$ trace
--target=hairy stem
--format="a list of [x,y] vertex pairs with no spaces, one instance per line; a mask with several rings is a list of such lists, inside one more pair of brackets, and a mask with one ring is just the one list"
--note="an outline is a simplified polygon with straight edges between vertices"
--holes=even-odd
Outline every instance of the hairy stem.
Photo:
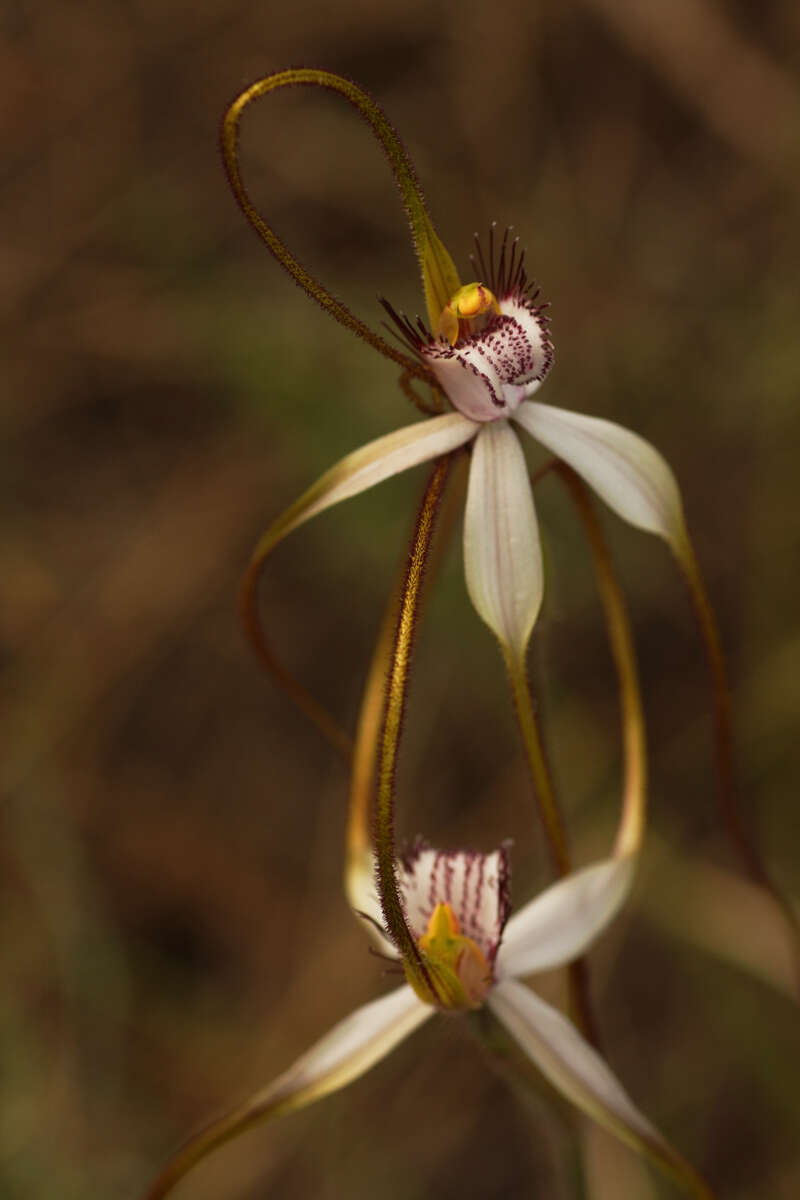
[[614,850],[615,856],[638,852],[645,826],[647,769],[644,720],[633,639],[623,594],[615,572],[602,529],[594,510],[588,490],[579,476],[566,464],[558,462],[556,471],[568,490],[577,510],[592,552],[595,574],[605,618],[612,655],[617,675],[621,709],[624,765],[622,811]]
[[406,921],[396,877],[396,851],[394,825],[394,793],[397,759],[406,703],[414,636],[427,557],[432,537],[436,513],[449,472],[450,460],[449,456],[437,463],[424,496],[412,544],[409,563],[401,596],[388,675],[383,725],[380,739],[375,827],[378,886],[386,925],[406,966],[432,996],[438,994]]
[[353,82],[335,74],[317,69],[289,69],[268,76],[254,83],[239,95],[224,115],[221,138],[223,159],[233,193],[245,217],[283,268],[329,314],[411,375],[430,380],[431,374],[423,364],[401,352],[367,326],[305,269],[256,209],[243,184],[239,167],[238,141],[240,120],[243,110],[254,100],[286,86],[316,86],[332,91],[347,100],[369,125],[384,151],[396,180],[410,221],[415,248],[421,265],[429,313],[437,312],[432,321],[434,328],[439,313],[458,286],[458,277],[449,255],[433,229],[416,175],[400,138],[379,106]]
[[[386,682],[388,677],[397,624],[399,606],[407,569],[404,563],[383,615],[368,671],[359,712],[353,753],[346,836],[345,890],[349,897],[352,890],[349,883],[350,875],[358,876],[372,856],[372,807],[375,791],[375,774],[386,699]],[[454,488],[451,476],[437,516],[437,536],[429,554],[425,573],[428,582],[440,566],[463,506],[463,486]],[[463,451],[455,451],[452,457],[453,466],[467,461]]]

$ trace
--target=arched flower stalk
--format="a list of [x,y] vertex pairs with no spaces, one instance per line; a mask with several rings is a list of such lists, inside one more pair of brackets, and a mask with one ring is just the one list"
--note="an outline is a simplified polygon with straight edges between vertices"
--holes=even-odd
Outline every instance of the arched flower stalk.
[[[476,279],[463,286],[452,258],[435,231],[414,170],[402,142],[379,106],[354,83],[330,72],[307,68],[281,71],[252,84],[232,104],[223,120],[222,151],[233,191],[245,215],[283,267],[333,317],[403,368],[403,383],[413,377],[427,382],[452,408],[444,414],[421,401],[410,387],[406,390],[422,410],[438,414],[380,437],[339,460],[269,526],[254,551],[242,588],[244,622],[258,654],[340,750],[349,751],[347,737],[274,660],[262,632],[257,607],[257,584],[264,562],[280,541],[311,517],[401,472],[469,446],[471,457],[463,537],[466,586],[476,610],[498,638],[506,662],[529,765],[553,860],[560,875],[570,869],[563,829],[548,788],[525,668],[525,653],[543,596],[543,568],[536,514],[520,434],[529,435],[575,471],[625,522],[665,539],[684,573],[696,612],[714,687],[717,769],[722,819],[750,878],[769,892],[789,929],[800,963],[800,927],[793,906],[774,886],[747,829],[738,806],[732,765],[730,705],[725,667],[716,626],[687,529],[676,479],[662,455],[641,437],[611,421],[540,403],[537,394],[553,362],[545,312],[527,278],[523,254],[506,233],[495,246],[493,232],[471,260]],[[388,160],[402,195],[421,271],[428,323],[411,321],[384,304],[404,347],[390,343],[354,315],[302,266],[254,207],[242,182],[238,161],[238,132],[242,111],[256,99],[288,85],[325,87],[347,100],[370,126]]]
[[[638,1109],[606,1063],[565,1016],[521,982],[521,977],[567,964],[586,951],[619,911],[631,888],[644,826],[645,756],[642,714],[629,632],[622,601],[612,579],[606,581],[605,599],[620,681],[624,731],[625,775],[621,818],[611,856],[567,875],[511,916],[508,847],[489,853],[436,851],[421,843],[396,859],[394,851],[393,790],[416,613],[433,520],[448,466],[436,467],[423,504],[392,642],[384,705],[376,705],[377,683],[386,666],[385,646],[379,646],[363,703],[356,746],[345,884],[352,907],[380,952],[403,968],[407,983],[347,1016],[271,1084],[196,1135],[171,1160],[147,1194],[147,1200],[162,1200],[185,1174],[215,1148],[261,1121],[302,1108],[357,1079],[436,1013],[454,1017],[486,1006],[525,1055],[566,1099],[673,1177],[688,1194],[707,1200],[713,1195],[705,1182]],[[378,761],[376,848],[369,847],[367,806],[363,803]]]

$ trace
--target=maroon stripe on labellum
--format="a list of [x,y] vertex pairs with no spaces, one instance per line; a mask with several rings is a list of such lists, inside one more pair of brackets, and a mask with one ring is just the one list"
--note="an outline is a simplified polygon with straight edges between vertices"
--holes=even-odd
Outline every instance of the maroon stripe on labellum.
[[470,917],[470,923],[472,927],[477,927],[481,904],[484,884],[485,870],[485,858],[481,855],[478,871],[478,876],[476,882],[473,908]]
[[473,853],[464,853],[463,857],[464,861],[462,889],[459,917],[463,931],[474,938],[476,926],[474,918],[475,914],[474,907],[470,909],[470,881],[477,855]]
[[444,854],[444,899],[453,906],[453,883],[454,873],[453,860],[454,856]]
[[416,938],[426,931],[431,914],[438,903],[449,903],[460,921],[463,933],[477,942],[491,964],[494,960],[509,912],[509,881],[508,842],[491,855],[470,851],[447,852],[434,850],[419,840],[401,857],[400,867],[401,873],[400,883],[409,922]]

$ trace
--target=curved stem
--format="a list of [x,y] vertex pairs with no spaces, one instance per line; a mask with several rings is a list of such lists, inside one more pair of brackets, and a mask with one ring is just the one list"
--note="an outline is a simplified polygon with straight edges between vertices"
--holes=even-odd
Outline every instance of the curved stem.
[[[534,794],[544,826],[548,848],[557,876],[562,877],[569,873],[571,865],[563,819],[558,805],[545,758],[525,663],[510,649],[503,644],[502,649],[508,672],[515,710],[533,786]],[[599,1034],[591,1003],[587,965],[584,958],[571,962],[567,967],[567,975],[570,1010],[585,1036],[595,1045],[599,1045]]]
[[449,472],[450,456],[437,462],[424,496],[412,544],[410,558],[401,597],[386,688],[384,717],[380,740],[375,830],[378,888],[386,925],[406,967],[424,991],[436,998],[436,987],[406,921],[396,877],[396,852],[394,826],[394,789],[399,743],[405,711],[413,641],[427,556],[431,541],[436,513]]
[[687,584],[702,640],[712,684],[714,706],[715,754],[718,798],[723,824],[749,878],[769,895],[788,926],[793,945],[797,985],[800,992],[800,917],[792,903],[774,883],[759,853],[752,834],[747,828],[738,801],[733,751],[731,696],[724,657],[715,616],[704,583],[695,551],[687,532],[685,542],[677,556]]
[[306,688],[279,662],[267,641],[258,610],[258,584],[263,558],[250,563],[242,578],[239,595],[239,611],[243,630],[260,664],[295,705],[319,731],[345,763],[349,763],[353,754],[353,740],[348,732]]
[[[646,798],[646,755],[644,722],[634,648],[624,599],[612,565],[601,528],[582,480],[564,463],[553,459],[532,480],[533,486],[554,469],[568,488],[580,517],[593,554],[595,572],[603,606],[619,687],[622,722],[624,773],[622,808],[614,850],[616,856],[635,853],[639,849],[644,829]],[[506,651],[505,655],[518,719],[536,795],[547,834],[552,859],[559,874],[566,874],[570,864],[563,823],[552,786],[539,733],[525,665]],[[590,999],[587,961],[583,957],[569,967],[570,1002],[581,1029],[594,1045],[598,1044],[597,1026]]]
[[[373,873],[372,805],[375,793],[375,774],[386,699],[386,689],[395,637],[399,606],[407,569],[404,563],[383,615],[362,695],[354,744],[345,843],[345,890],[352,907],[357,910],[361,896],[360,888],[365,871]],[[455,525],[463,507],[463,487],[454,489],[452,476],[437,516],[437,538],[429,554],[426,570],[428,580],[437,571],[450,544]],[[467,460],[463,450],[454,451],[451,461],[454,466]]]
[[395,637],[400,588],[394,590],[383,617],[368,673],[359,714],[353,755],[346,836],[346,856],[345,885],[348,892],[347,880],[351,869],[360,870],[361,865],[372,850],[371,823],[371,804],[374,794],[374,779],[386,700],[386,684]]
[[438,415],[444,411],[440,393],[434,390],[434,399],[430,402],[419,396],[412,385],[411,377],[406,371],[398,379],[398,385],[403,393],[420,412],[427,416]]
[[410,467],[429,461],[461,446],[470,438],[474,426],[459,414],[453,412],[402,428],[371,442],[339,460],[273,521],[258,541],[243,579],[240,594],[241,613],[244,629],[261,661],[280,678],[302,710],[310,716],[349,758],[349,740],[316,702],[277,665],[264,637],[258,610],[258,585],[262,570],[273,551],[288,535],[313,517]]
[[571,865],[562,816],[559,810],[546,763],[525,662],[509,647],[501,645],[511,687],[514,706],[537,802],[544,826],[548,848],[556,873],[562,877],[569,872]]
[[563,462],[557,462],[555,469],[568,490],[577,510],[592,551],[596,579],[604,612],[611,650],[617,675],[621,708],[624,766],[622,810],[614,850],[616,857],[639,851],[645,826],[647,777],[645,727],[634,647],[626,605],[588,489],[579,476]]
[[701,575],[698,561],[693,546],[687,537],[685,550],[678,557],[682,568],[699,628],[712,684],[714,705],[715,753],[719,800],[724,824],[747,873],[753,881],[763,886],[769,886],[767,874],[748,832],[736,800],[730,691],[725,663],[715,617]]
[[422,270],[428,308],[434,329],[440,312],[458,286],[458,277],[450,257],[433,229],[414,170],[398,135],[378,105],[357,85],[333,73],[315,69],[291,69],[275,73],[256,82],[242,92],[225,113],[221,134],[223,158],[228,178],[236,199],[246,218],[281,265],[310,296],[338,321],[412,375],[428,380],[433,378],[425,366],[395,348],[358,318],[303,267],[255,208],[243,184],[238,163],[238,135],[240,116],[249,103],[273,91],[288,86],[317,86],[333,91],[349,102],[370,126],[386,156],[399,187],[411,225],[413,239]]
[[346,763],[350,764],[353,748],[352,739],[345,729],[327,710],[283,665],[274,655],[267,641],[258,610],[258,585],[263,562],[261,558],[253,560],[244,574],[240,588],[240,615],[245,634],[259,662],[300,711],[315,725],[326,740]]

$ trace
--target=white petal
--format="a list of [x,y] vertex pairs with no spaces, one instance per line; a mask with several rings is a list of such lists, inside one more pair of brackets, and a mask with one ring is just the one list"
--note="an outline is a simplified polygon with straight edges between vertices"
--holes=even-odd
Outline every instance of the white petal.
[[275,1081],[208,1125],[182,1146],[168,1163],[148,1191],[148,1200],[162,1200],[189,1170],[216,1148],[260,1122],[301,1108],[355,1080],[383,1058],[436,1010],[422,1003],[409,986],[405,985],[376,1001],[361,1007],[338,1024]]
[[509,867],[507,850],[503,848],[488,854],[467,851],[449,852],[441,851],[419,844],[398,865],[398,881],[405,905],[407,922],[416,939],[427,931],[430,916],[438,903],[449,903],[459,921],[463,934],[473,939],[481,949],[491,965],[508,915],[509,905]]
[[614,917],[629,893],[635,869],[635,855],[628,855],[622,858],[605,860],[572,873],[548,888],[511,917],[507,925],[497,959],[497,973],[499,977],[523,975],[560,966],[581,955]]
[[476,439],[470,469],[464,528],[464,553],[467,588],[476,610],[505,646],[522,656],[541,604],[543,588],[543,569],[538,529],[526,461],[517,437],[506,421],[496,421],[482,427]]
[[655,1151],[658,1158],[673,1160],[673,1153],[652,1124],[639,1112],[605,1062],[584,1040],[573,1025],[560,1013],[523,985],[513,980],[507,980],[495,986],[488,999],[489,1006],[525,1052],[554,1086],[576,1106],[635,1148]]
[[556,408],[533,401],[524,401],[514,414],[514,419],[554,454],[573,467],[615,512],[632,525],[663,536],[681,558],[684,552],[686,532],[679,490],[671,469],[662,456],[644,439],[612,422]]
[[261,1099],[270,1098],[270,1104],[291,1100],[292,1109],[338,1089],[357,1078],[378,1062],[436,1011],[430,1006],[423,1004],[407,984],[400,988],[358,1009],[339,1023],[261,1094]]
[[346,456],[326,472],[288,509],[273,524],[263,536],[253,558],[263,559],[279,541],[305,521],[328,508],[414,466],[446,454],[469,441],[479,428],[459,413],[450,413],[407,426],[375,440]]

